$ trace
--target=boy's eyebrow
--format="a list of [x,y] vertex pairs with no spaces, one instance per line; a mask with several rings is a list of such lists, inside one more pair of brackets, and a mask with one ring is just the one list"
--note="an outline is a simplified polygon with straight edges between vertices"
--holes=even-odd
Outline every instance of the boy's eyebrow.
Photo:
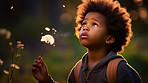
[[[99,20],[92,18],[92,20],[94,20],[98,22],[102,25],[102,24]],[[86,18],[82,21],[87,20],[88,20],[88,18]]]

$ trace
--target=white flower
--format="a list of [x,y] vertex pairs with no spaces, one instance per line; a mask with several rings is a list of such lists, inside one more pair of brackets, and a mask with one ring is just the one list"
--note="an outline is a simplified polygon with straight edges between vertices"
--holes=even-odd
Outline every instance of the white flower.
[[46,36],[42,36],[41,41],[42,42],[44,42],[48,44],[50,43],[50,45],[53,45],[55,41],[52,35],[44,35]]

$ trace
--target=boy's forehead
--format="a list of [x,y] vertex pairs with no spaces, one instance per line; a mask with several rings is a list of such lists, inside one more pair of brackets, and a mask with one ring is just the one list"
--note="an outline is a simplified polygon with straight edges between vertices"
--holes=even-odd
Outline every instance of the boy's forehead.
[[84,19],[85,20],[90,20],[101,21],[105,22],[105,16],[97,12],[90,12],[88,13],[87,13]]

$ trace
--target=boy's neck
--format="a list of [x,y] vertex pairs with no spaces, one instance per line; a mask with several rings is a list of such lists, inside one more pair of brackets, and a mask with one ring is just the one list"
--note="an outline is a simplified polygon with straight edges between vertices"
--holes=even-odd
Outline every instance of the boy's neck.
[[106,48],[102,48],[104,49],[88,49],[88,61],[91,62],[98,62],[102,60],[108,53]]

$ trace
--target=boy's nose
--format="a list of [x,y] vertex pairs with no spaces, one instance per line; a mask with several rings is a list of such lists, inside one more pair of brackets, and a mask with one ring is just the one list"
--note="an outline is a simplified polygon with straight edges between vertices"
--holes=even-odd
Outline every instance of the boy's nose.
[[88,26],[86,26],[83,28],[83,32],[85,30],[89,31],[90,30]]

